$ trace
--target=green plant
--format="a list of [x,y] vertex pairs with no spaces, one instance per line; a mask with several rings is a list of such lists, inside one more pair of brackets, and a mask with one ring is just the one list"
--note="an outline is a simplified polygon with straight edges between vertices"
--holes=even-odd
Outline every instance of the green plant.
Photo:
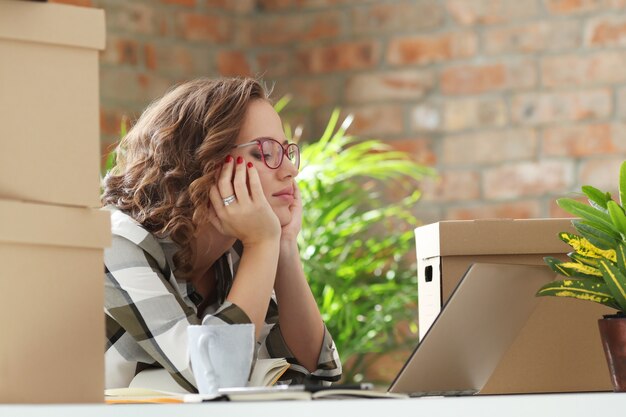
[[[338,128],[340,110],[334,110],[323,135],[317,142],[302,144],[302,165],[298,180],[302,195],[304,210],[302,231],[299,240],[304,268],[324,319],[334,339],[343,362],[345,381],[358,380],[367,370],[369,357],[405,348],[414,343],[414,336],[408,337],[398,323],[403,321],[414,335],[418,330],[414,314],[408,313],[416,302],[416,265],[407,255],[415,248],[413,230],[419,222],[411,213],[411,209],[420,197],[416,182],[426,175],[433,175],[432,171],[411,161],[405,153],[396,151],[381,141],[373,140],[360,141],[345,133],[353,117],[348,116]],[[390,191],[404,196],[394,203],[388,203]]]
[[596,302],[615,309],[622,313],[626,312],[626,216],[624,208],[626,201],[626,161],[621,165],[619,177],[619,205],[610,194],[588,185],[582,186],[582,191],[588,199],[588,205],[573,199],[565,198],[557,200],[558,205],[568,212],[581,218],[571,221],[578,234],[560,233],[559,237],[575,250],[568,254],[569,261],[564,262],[552,257],[545,258],[546,263],[556,272],[569,278],[548,283],[538,291],[537,296],[550,296],[569,297]]

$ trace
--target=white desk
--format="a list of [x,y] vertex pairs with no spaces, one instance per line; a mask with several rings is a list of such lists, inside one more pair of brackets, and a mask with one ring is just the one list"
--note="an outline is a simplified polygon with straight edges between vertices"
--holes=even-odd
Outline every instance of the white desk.
[[0,417],[172,417],[200,416],[223,417],[253,417],[257,416],[278,417],[398,417],[402,416],[431,417],[538,417],[542,416],[557,417],[589,417],[593,416],[622,415],[626,409],[626,393],[587,393],[583,394],[553,394],[427,398],[399,400],[329,400],[307,401],[253,402],[221,402],[194,404],[78,405],[0,405]]

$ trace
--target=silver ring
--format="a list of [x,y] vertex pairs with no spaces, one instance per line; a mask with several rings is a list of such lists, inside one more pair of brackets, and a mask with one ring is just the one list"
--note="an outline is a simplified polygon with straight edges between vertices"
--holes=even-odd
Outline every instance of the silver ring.
[[227,197],[223,199],[223,202],[224,206],[227,206],[231,204],[237,200],[236,196],[234,194],[232,195]]

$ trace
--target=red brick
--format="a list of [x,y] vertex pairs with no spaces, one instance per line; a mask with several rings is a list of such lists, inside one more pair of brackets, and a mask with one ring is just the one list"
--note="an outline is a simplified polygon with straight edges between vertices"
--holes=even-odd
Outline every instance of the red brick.
[[369,35],[377,33],[385,33],[403,31],[410,27],[412,31],[419,31],[429,29],[434,29],[444,24],[445,13],[441,6],[437,2],[427,1],[404,1],[386,4],[356,5],[351,9],[351,20],[350,24],[355,34],[362,34]]
[[248,13],[254,11],[256,0],[205,0],[206,8],[213,9],[219,9],[231,12],[242,13]]
[[431,70],[424,70],[409,69],[400,71],[388,71],[353,75],[347,79],[345,95],[348,102],[355,103],[360,103],[384,100],[416,100],[421,98],[435,86],[435,78]]
[[491,164],[532,159],[536,154],[538,144],[536,132],[532,129],[517,129],[508,128],[501,130],[481,130],[475,133],[447,136],[441,139],[442,146],[441,153],[442,164],[452,166]]
[[327,46],[323,46],[301,49],[296,52],[296,57],[298,68],[301,72],[315,74],[341,71],[372,68],[378,61],[380,52],[380,46],[377,42],[371,41],[356,41],[354,42],[343,42]]
[[545,0],[546,7],[549,12],[556,14],[566,14],[564,15],[583,13],[601,10],[606,6],[603,1],[593,0]]
[[129,65],[134,66],[138,64],[138,51],[139,45],[137,41],[133,39],[117,37],[115,36],[109,36],[107,40],[105,50],[100,52],[100,62],[103,63],[117,65]]
[[286,84],[289,89],[288,93],[293,96],[289,106],[300,108],[314,108],[327,105],[332,105],[336,104],[338,99],[337,95],[339,91],[339,81],[333,78],[329,79],[318,79],[297,78],[290,80],[289,84],[283,83],[276,84],[277,86]]
[[500,219],[505,218],[516,219],[537,218],[541,217],[541,208],[538,201],[533,200],[531,201],[522,201],[506,203],[493,204],[485,203],[473,204],[469,206],[452,207],[446,210],[445,215],[445,220],[462,220],[485,219]]
[[614,88],[617,90],[616,95],[617,108],[616,115],[620,120],[626,120],[626,87],[622,87],[620,88]]
[[619,123],[613,123],[611,130],[611,135],[613,142],[613,146],[617,152],[621,153],[626,160],[626,123],[621,122]]
[[468,98],[448,100],[444,103],[443,112],[443,127],[445,131],[452,132],[475,128],[497,127],[504,126],[508,121],[506,104],[503,97],[473,97]]
[[538,12],[537,2],[531,1],[507,0],[448,0],[446,3],[446,8],[455,21],[463,25],[490,24],[513,22],[536,16]]
[[232,33],[232,20],[224,16],[195,13],[181,13],[178,18],[178,29],[180,36],[187,40],[196,41],[225,42],[231,39]]
[[477,94],[494,91],[500,91],[508,89],[516,89],[532,87],[536,84],[535,64],[531,61],[527,60],[525,61],[517,61],[510,63],[497,63],[478,65],[462,65],[450,67],[442,70],[440,82],[441,90],[444,94],[456,95],[457,94]]
[[514,95],[511,101],[512,122],[530,125],[535,125],[573,121],[602,119],[610,116],[612,111],[611,91],[607,89],[597,89],[593,90],[583,90],[568,92],[526,93]]
[[153,100],[161,96],[170,88],[173,83],[171,79],[154,74],[139,73],[120,67],[109,68],[100,72],[100,88],[102,100],[120,101],[139,106],[146,106]]
[[222,51],[217,54],[217,64],[220,75],[225,76],[251,76],[252,74],[248,61],[244,53],[240,51]]
[[603,124],[560,126],[545,129],[543,133],[542,150],[542,154],[548,156],[561,156],[580,157],[599,154],[608,154],[615,153],[619,151],[615,146],[613,141],[611,125],[602,123]]
[[387,143],[395,149],[399,151],[407,153],[411,159],[419,164],[427,166],[434,166],[437,162],[437,156],[435,152],[433,139],[421,137],[409,139],[402,139],[386,140],[385,142]]
[[184,44],[178,44],[172,45],[156,42],[152,43],[147,43],[144,47],[144,57],[146,68],[156,72],[182,78],[190,78],[198,76],[198,74],[205,74],[209,71],[211,63],[211,58],[207,49],[203,48],[192,48]]
[[258,0],[258,6],[260,9],[273,10],[298,9],[316,9],[353,3],[353,0]]
[[596,159],[590,159],[582,162],[580,169],[580,185],[588,184],[605,191],[611,192],[615,199],[619,199],[618,195],[616,191],[619,186],[619,177],[620,167],[624,160],[624,155],[618,155],[609,157]]
[[179,6],[188,7],[192,8],[196,6],[196,0],[161,0],[162,3],[166,4]]
[[[347,107],[342,109],[340,120],[342,120],[349,114],[353,115],[354,119],[348,131],[349,134],[356,135],[363,139],[376,138],[392,135],[397,135],[404,132],[403,111],[402,107],[398,105],[385,105],[381,104],[356,107]],[[325,125],[328,120],[329,112],[325,112],[319,114],[316,121],[321,125]]]
[[484,171],[483,184],[484,196],[488,199],[506,199],[530,196],[539,196],[549,193],[557,193],[569,189],[573,183],[574,167],[572,161],[560,161],[542,160],[538,162],[525,162],[490,168]]
[[476,35],[472,32],[456,32],[452,33],[447,33],[431,35],[399,37],[392,38],[389,43],[386,59],[390,64],[399,65],[422,64],[428,64],[452,59],[467,58],[475,55],[477,50],[478,43]]
[[442,109],[440,103],[428,101],[414,107],[410,111],[410,121],[411,129],[418,132],[425,131],[437,131],[442,128],[443,118],[444,118]]
[[291,75],[293,68],[293,63],[291,55],[288,51],[282,50],[274,49],[270,51],[258,53],[256,56],[256,61],[258,69],[258,73],[265,77],[271,78],[280,77]]
[[571,55],[546,57],[541,62],[542,83],[547,87],[569,87],[577,85],[583,86],[587,85],[611,83],[621,83],[626,81],[626,71],[622,70],[626,67],[626,52],[618,51],[604,51],[588,55],[573,54]]
[[440,172],[440,178],[426,179],[420,182],[420,188],[423,193],[423,201],[444,202],[449,202],[475,200],[480,199],[480,173],[474,170],[456,170],[452,171],[446,171]]
[[531,53],[543,51],[555,51],[576,48],[581,44],[581,36],[580,22],[565,20],[563,21],[535,21],[516,24],[509,26],[484,29],[483,44],[484,52],[489,55],[498,54],[525,53]]
[[585,45],[590,46],[622,46],[626,45],[626,16],[605,16],[593,19],[586,24],[585,31]]
[[149,35],[162,34],[166,27],[166,17],[156,8],[149,5],[136,2],[121,2],[118,7],[107,8],[106,13],[107,34],[123,34],[127,33]]
[[252,39],[255,46],[277,45],[290,45],[296,43],[336,38],[341,34],[342,24],[342,16],[340,12],[334,11],[327,11],[316,13],[263,16],[259,17],[248,23],[252,25],[251,33]]

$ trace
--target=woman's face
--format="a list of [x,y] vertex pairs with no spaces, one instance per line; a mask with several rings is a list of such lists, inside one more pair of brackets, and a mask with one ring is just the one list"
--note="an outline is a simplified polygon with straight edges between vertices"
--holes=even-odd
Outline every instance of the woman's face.
[[[231,150],[231,154],[235,159],[239,156],[244,158],[245,163],[252,162],[259,175],[264,194],[282,226],[288,224],[292,217],[290,207],[294,200],[294,193],[295,181],[298,171],[289,159],[285,156],[280,166],[276,169],[271,169],[263,162],[259,148],[256,144]],[[249,103],[241,130],[235,145],[245,144],[260,138],[271,138],[282,144],[287,144],[280,117],[269,102],[258,98]]]

